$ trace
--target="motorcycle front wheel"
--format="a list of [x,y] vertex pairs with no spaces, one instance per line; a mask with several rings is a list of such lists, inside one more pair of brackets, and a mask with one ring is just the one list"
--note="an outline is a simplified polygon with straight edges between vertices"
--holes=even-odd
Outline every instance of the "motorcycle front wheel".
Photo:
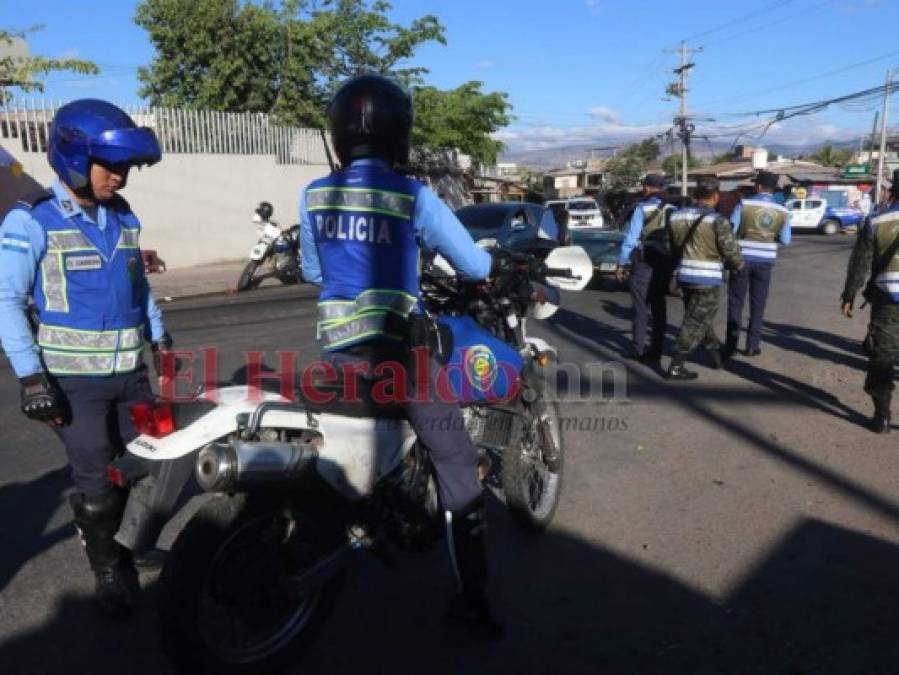
[[[564,462],[564,446],[562,441],[559,409],[556,403],[545,403],[545,421],[538,421],[526,410],[523,416],[524,424],[519,444],[508,449],[503,453],[502,464],[503,477],[502,484],[507,506],[515,522],[524,530],[535,533],[543,532],[552,521],[561,497]],[[556,470],[552,472],[543,459],[544,434],[550,434],[559,452],[559,462]]]
[[239,292],[243,292],[254,288],[259,285],[260,280],[254,276],[260,264],[258,261],[251,261],[247,263],[238,280],[236,290]]
[[335,534],[333,528],[327,537],[321,537],[321,521],[301,522],[279,503],[240,495],[233,497],[219,497],[206,504],[181,532],[167,559],[161,579],[159,629],[163,650],[176,673],[234,675],[277,673],[300,657],[332,611],[343,582],[339,574],[303,596],[286,592],[286,580],[320,557]]

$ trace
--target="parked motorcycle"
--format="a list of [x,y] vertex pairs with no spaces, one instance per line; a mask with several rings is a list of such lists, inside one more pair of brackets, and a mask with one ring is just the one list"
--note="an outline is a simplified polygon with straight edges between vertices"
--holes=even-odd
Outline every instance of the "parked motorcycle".
[[265,279],[274,277],[279,279],[283,284],[295,284],[303,280],[299,265],[299,224],[284,230],[272,219],[273,208],[269,202],[261,202],[255,211],[253,221],[257,226],[258,241],[250,251],[249,260],[238,280],[236,290],[241,292],[255,288]]
[[[117,540],[132,551],[149,547],[195,483],[214,496],[190,519],[173,544],[161,576],[159,627],[164,653],[178,673],[272,673],[298,658],[326,620],[340,592],[348,559],[361,550],[384,556],[391,545],[404,550],[427,550],[438,542],[442,532],[434,473],[427,454],[397,406],[378,401],[362,379],[354,381],[355,396],[348,401],[345,382],[338,378],[301,386],[294,401],[272,392],[258,392],[255,401],[246,387],[224,387],[187,403],[141,404],[132,408],[132,418],[140,434],[109,468],[112,481],[132,487]],[[541,532],[552,520],[561,496],[564,450],[557,402],[546,397],[548,366],[558,357],[552,345],[527,333],[527,318],[548,318],[559,307],[559,289],[582,290],[591,278],[592,264],[581,247],[549,248],[542,242],[539,249],[510,258],[499,276],[487,282],[472,283],[459,280],[438,256],[422,277],[422,299],[435,323],[434,344],[453,391],[459,395],[467,430],[481,453],[484,483],[505,502],[517,523],[528,531]]]

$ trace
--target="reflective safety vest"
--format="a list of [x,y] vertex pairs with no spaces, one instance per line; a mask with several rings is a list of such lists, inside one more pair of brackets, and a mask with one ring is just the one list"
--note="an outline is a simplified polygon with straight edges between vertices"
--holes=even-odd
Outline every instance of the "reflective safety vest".
[[[893,210],[882,213],[870,220],[873,233],[873,265],[877,266],[890,251],[899,237],[899,210]],[[873,280],[876,286],[887,294],[893,303],[899,303],[899,252],[896,252],[885,267]]]
[[665,217],[667,212],[673,208],[657,197],[653,196],[639,203],[636,207],[643,210],[643,228],[641,234],[642,243],[645,248],[652,248],[667,253],[669,248],[668,235],[665,225]]
[[124,200],[118,197],[106,209],[107,216],[106,227],[119,231],[116,246],[108,257],[86,236],[79,214],[66,219],[50,193],[43,193],[35,199],[19,203],[17,207],[30,211],[32,218],[40,224],[46,235],[46,250],[40,262],[32,293],[38,310],[39,324],[37,339],[45,366],[50,373],[61,376],[78,375],[101,376],[132,371],[142,365],[145,310],[148,290],[138,243],[140,224]]
[[310,184],[306,192],[306,207],[311,222],[322,271],[322,289],[318,303],[319,317],[317,332],[325,350],[337,351],[362,342],[380,338],[400,340],[405,339],[407,320],[419,299],[419,249],[412,221],[416,196],[422,185],[416,181],[399,175],[381,165],[360,164],[331,174]]
[[783,205],[757,197],[742,199],[740,226],[737,235],[742,255],[747,262],[764,263],[772,264],[776,261],[779,235],[787,222],[789,212]]
[[[723,259],[718,247],[715,225],[720,216],[717,212],[706,208],[689,207],[676,210],[670,215],[669,224],[673,244],[678,249],[682,249],[682,257],[676,272],[678,281],[683,284],[708,286],[723,284]],[[702,219],[694,229],[697,219]]]

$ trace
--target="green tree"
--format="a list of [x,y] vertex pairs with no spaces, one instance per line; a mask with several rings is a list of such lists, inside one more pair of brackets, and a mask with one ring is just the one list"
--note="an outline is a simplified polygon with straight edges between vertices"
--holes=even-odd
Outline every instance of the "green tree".
[[646,171],[647,161],[637,153],[624,151],[617,156],[610,159],[606,162],[605,168],[608,178],[609,187],[613,190],[627,190],[637,185]]
[[812,161],[825,166],[841,167],[848,163],[852,156],[852,151],[846,148],[835,148],[831,143],[827,143],[809,156]]
[[492,138],[492,133],[509,124],[511,120],[509,113],[510,106],[504,93],[482,93],[482,82],[470,81],[453,90],[441,90],[428,86],[415,87],[413,93],[415,108],[415,123],[412,136],[413,145],[438,150],[449,150],[458,149],[480,164],[491,165],[495,163],[497,155],[503,147],[502,143]]
[[646,172],[648,164],[657,159],[661,152],[658,142],[655,138],[646,138],[639,142],[629,145],[606,163],[605,170],[608,176],[608,180],[611,190],[626,190],[637,185]]
[[383,0],[283,0],[280,5],[254,4],[245,0],[142,0],[134,20],[148,32],[157,54],[149,66],[139,69],[140,92],[152,105],[270,113],[285,124],[324,128],[327,102],[340,81],[365,71],[391,75],[413,89],[416,108],[415,144],[437,150],[459,149],[481,163],[493,163],[502,145],[489,135],[510,122],[509,106],[504,93],[484,93],[480,82],[469,82],[453,90],[443,91],[423,85],[425,69],[409,64],[420,46],[430,41],[445,44],[444,29],[436,17],[428,14],[402,26],[389,20],[390,4]]
[[[681,175],[682,171],[682,157],[679,153],[666,156],[662,164],[663,171],[667,174],[677,177]],[[692,169],[701,166],[701,161],[690,155],[688,162],[688,168]]]
[[431,41],[445,43],[443,26],[430,14],[403,26],[390,21],[387,14],[392,6],[383,0],[284,0],[278,8],[269,3],[254,4],[245,0],[143,0],[136,10],[135,22],[147,31],[157,53],[150,65],[139,69],[140,93],[154,105],[273,113],[284,123],[321,127],[326,104],[337,82],[360,72],[378,72],[396,76],[406,83],[418,83],[425,69],[398,65],[413,57],[419,45]]
[[284,55],[284,43],[277,17],[270,7],[240,3],[236,0],[146,0],[137,7],[135,22],[147,31],[157,53],[149,66],[138,68],[138,78],[142,84],[139,94],[153,105],[241,112],[269,112],[275,101]]
[[[0,93],[0,100],[6,100],[12,96],[5,88],[15,87],[25,91],[43,91],[44,87],[39,77],[55,71],[67,71],[96,76],[100,71],[96,64],[88,60],[73,58],[52,58],[40,56],[26,56],[18,58],[8,55],[0,57],[0,87],[5,87]],[[27,34],[39,31],[44,26],[36,25],[21,31],[13,31],[6,29],[0,29],[0,54],[4,53],[13,45],[15,38],[24,38]]]

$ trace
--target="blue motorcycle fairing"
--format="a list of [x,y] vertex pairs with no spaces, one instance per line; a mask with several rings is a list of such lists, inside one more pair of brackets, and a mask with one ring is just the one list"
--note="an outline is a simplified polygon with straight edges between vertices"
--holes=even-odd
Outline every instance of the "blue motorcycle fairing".
[[453,353],[443,355],[438,387],[444,382],[448,384],[456,401],[463,405],[503,401],[516,397],[520,387],[521,373],[524,367],[524,360],[517,350],[483,328],[469,316],[440,316],[435,319],[440,326],[452,336],[448,347]]

